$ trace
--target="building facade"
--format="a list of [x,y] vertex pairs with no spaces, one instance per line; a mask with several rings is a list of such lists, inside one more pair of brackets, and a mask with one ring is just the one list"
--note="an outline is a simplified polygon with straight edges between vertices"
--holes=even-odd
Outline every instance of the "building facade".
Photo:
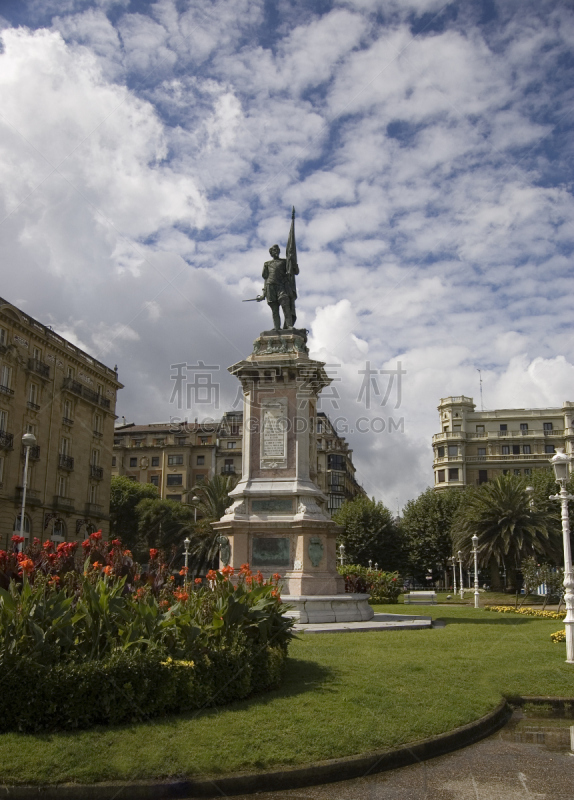
[[[163,423],[144,425],[126,424],[116,426],[114,434],[114,450],[112,464],[112,473],[157,486],[162,499],[190,502],[194,486],[219,474],[242,477],[242,412],[228,412],[218,421],[206,423]],[[317,440],[317,464],[314,478],[328,498],[328,509],[333,514],[345,501],[365,492],[355,479],[355,468],[352,462],[352,452],[344,438],[337,434],[327,416],[320,412],[315,423],[315,433]]]
[[107,367],[0,297],[0,547],[8,549],[13,532],[19,532],[24,468],[24,449],[21,443],[23,433],[34,433],[37,446],[30,448],[26,509],[22,533],[27,541],[34,537],[57,541],[74,540],[95,529],[108,530],[113,433],[117,390],[123,386],[117,379],[117,371]]
[[505,409],[490,411],[476,411],[472,397],[452,396],[441,399],[438,407],[441,431],[433,436],[433,453],[434,487],[439,490],[451,487],[462,488],[469,485],[479,485],[507,473],[529,477],[535,469],[551,469],[549,462],[558,447],[564,448],[567,454],[573,455],[574,431],[573,427],[574,403],[566,400],[560,408],[532,409]]

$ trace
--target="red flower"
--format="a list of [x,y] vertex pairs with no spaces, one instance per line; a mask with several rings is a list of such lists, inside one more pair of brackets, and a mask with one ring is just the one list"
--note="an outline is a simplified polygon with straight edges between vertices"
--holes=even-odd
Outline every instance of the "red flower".
[[189,599],[189,595],[188,593],[184,591],[180,591],[176,590],[175,592],[174,590],[174,597],[180,602],[185,602]]
[[107,575],[111,575],[113,571],[112,567],[108,565],[109,566],[104,567],[103,572]]
[[272,577],[274,581],[278,582],[281,578],[281,575],[277,573],[274,573]]
[[205,578],[209,581],[215,581],[217,578],[217,572],[213,570],[209,570]]
[[87,539],[82,542],[82,546],[84,549],[85,550],[89,549],[91,545],[91,543],[89,539]]
[[27,574],[33,573],[34,569],[34,565],[33,561],[29,558],[24,558],[20,563],[20,569]]
[[25,537],[16,534],[11,537],[11,541],[17,544],[23,543],[25,541]]
[[186,576],[189,570],[189,568],[184,566],[179,572],[179,575],[182,576]]
[[122,544],[120,539],[113,539],[111,543],[113,547],[121,548],[121,544]]
[[221,573],[225,576],[233,576],[235,571],[234,568],[228,565],[222,568]]
[[43,544],[43,546],[46,551],[54,549],[53,548],[53,544],[50,540],[46,540]]
[[195,578],[194,583],[197,585],[201,585],[203,582],[201,578]]
[[48,556],[48,558],[51,564],[54,564],[57,558],[57,554],[55,553],[49,553]]
[[126,556],[130,557],[132,556],[132,552],[128,549],[126,549],[123,551],[123,555]]
[[101,530],[94,532],[89,535],[89,539],[96,541],[97,540],[101,540],[102,538],[102,534]]
[[158,549],[152,548],[149,550],[150,560],[155,560],[157,557],[159,552]]

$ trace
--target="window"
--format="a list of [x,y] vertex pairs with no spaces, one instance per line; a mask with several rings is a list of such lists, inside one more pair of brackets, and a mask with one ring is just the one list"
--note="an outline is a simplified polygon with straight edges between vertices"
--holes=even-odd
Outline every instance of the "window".
[[150,477],[150,483],[155,486],[158,487],[159,485],[159,475],[153,475],[151,476]]
[[520,423],[520,430],[523,435],[527,433],[528,433],[528,424],[526,423]]
[[4,457],[0,457],[0,486],[2,486],[3,475],[4,463]]
[[54,522],[52,530],[51,539],[56,542],[61,542],[65,540],[66,531],[64,522],[60,518]]
[[530,468],[525,468],[524,471],[524,475],[531,475],[532,471]]
[[445,447],[443,446],[439,446],[437,449],[437,455],[439,458],[443,458],[445,455]]
[[67,478],[63,476],[58,476],[57,488],[57,492],[58,496],[62,497],[66,497],[67,482]]
[[459,424],[453,424],[453,432],[460,432],[461,430],[461,425]]
[[235,449],[236,447],[236,441],[228,441],[227,444],[227,449]]
[[154,467],[158,467],[159,465],[159,456],[152,456],[151,459],[151,466]]
[[115,467],[116,465],[116,458],[114,455],[112,458],[112,467]]
[[94,433],[101,434],[103,430],[103,419],[101,414],[94,414],[93,423],[94,427],[93,428]]
[[97,498],[98,488],[97,484],[92,484],[91,486],[90,484],[89,495],[89,500],[90,504],[97,504]]
[[454,457],[458,456],[458,447],[455,445],[449,445],[448,448],[448,453],[449,457],[454,455]]
[[448,425],[443,425],[442,428],[442,432],[444,433],[448,433]]
[[[157,438],[153,439],[153,444],[157,446],[164,446],[165,444],[165,439],[161,438]],[[179,445],[179,442],[175,442],[178,443]]]
[[201,455],[200,455],[196,457],[196,462],[197,466],[203,466],[205,463],[205,456]]
[[70,400],[66,400],[65,399],[63,408],[64,414],[64,418],[68,420],[72,420],[72,404]]
[[132,467],[137,467],[137,457],[130,457],[129,462],[129,466]]
[[168,474],[167,477],[167,486],[181,486],[183,483],[183,474]]
[[223,472],[226,473],[234,473],[235,471],[234,465],[234,461],[231,457],[231,459],[225,459],[224,464]]
[[[24,515],[24,523],[22,527],[20,523],[21,519],[21,514],[18,514],[15,520],[13,527],[13,532],[24,536],[26,540],[30,540],[29,539],[31,529],[30,520],[27,514]],[[18,544],[18,550],[22,551],[22,544]],[[27,541],[23,544],[27,544]],[[23,527],[23,530],[20,528]]]
[[507,424],[500,424],[500,431],[503,432],[507,432],[508,429]]
[[178,465],[182,465],[183,463],[183,455],[168,455],[168,466]]
[[519,469],[514,469],[514,475],[520,476],[519,475],[521,474],[521,470]]
[[507,475],[509,472],[509,470],[507,469],[503,469],[503,475]]
[[437,483],[440,483],[445,482],[445,470],[438,470],[436,474],[437,474]]
[[316,432],[319,434],[323,433],[323,424],[322,420],[318,420],[316,426]]
[[544,433],[547,433],[552,432],[553,428],[553,423],[551,422],[544,422],[543,425]]
[[513,455],[517,455],[520,454],[520,446],[518,445],[512,445],[512,453]]
[[328,456],[328,470],[336,470],[345,471],[345,457],[342,455],[333,454]]
[[0,410],[0,431],[5,432],[7,429],[7,412],[2,410]]
[[122,437],[115,437],[114,440],[114,445],[122,445],[122,441],[123,441]]
[[0,386],[7,389],[11,389],[11,371],[12,373],[11,367],[4,365],[0,366]]
[[98,383],[97,386],[97,393],[100,397],[101,396],[104,394],[104,389],[103,385]]
[[7,333],[6,329],[2,328],[0,328],[0,345],[4,347],[7,343]]
[[344,496],[340,495],[329,495],[329,500],[328,505],[330,511],[334,511],[339,509],[342,507],[344,500]]
[[458,468],[455,467],[448,470],[448,477],[449,481],[457,481],[458,479]]
[[510,448],[507,444],[506,446],[502,446],[502,455],[509,455],[510,453]]
[[198,474],[196,477],[196,484],[199,485],[204,483],[205,481],[206,476],[203,474]]
[[479,470],[478,476],[479,474],[478,480],[479,484],[482,484],[488,481],[487,472],[487,470]]
[[33,351],[33,358],[38,361],[42,361],[42,352],[40,348],[34,346]]
[[523,449],[523,454],[531,454],[531,446],[529,445],[524,445],[522,451]]
[[38,404],[39,388],[37,384],[31,383],[29,387],[28,399],[28,403],[32,404],[34,406]]
[[99,450],[95,449],[92,449],[91,454],[91,465],[94,466],[98,466],[99,464],[100,458],[100,454]]
[[551,454],[555,453],[555,449],[554,445],[545,445],[545,453]]
[[69,379],[73,379],[75,374],[75,371],[73,367],[69,366],[67,368],[67,376]]
[[486,448],[484,447],[480,447],[477,449],[478,455],[479,456],[486,456]]
[[180,494],[171,494],[168,499],[173,500],[171,501],[181,502],[182,498],[182,495]]
[[203,446],[204,445],[210,444],[211,440],[211,437],[200,437],[200,442]]
[[186,445],[187,443],[187,437],[176,437],[175,440],[175,444],[178,445]]
[[478,425],[477,423],[476,428],[476,433],[479,434],[483,434],[485,431],[485,426],[483,425]]
[[66,437],[62,437],[60,444],[60,454],[66,456],[70,456],[71,446],[71,440]]

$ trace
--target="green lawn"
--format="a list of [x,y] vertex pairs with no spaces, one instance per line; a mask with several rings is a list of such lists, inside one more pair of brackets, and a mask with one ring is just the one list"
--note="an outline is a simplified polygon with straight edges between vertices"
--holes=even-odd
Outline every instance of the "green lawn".
[[[574,696],[574,667],[565,664],[565,646],[552,644],[549,635],[561,627],[560,622],[493,613],[466,607],[416,607],[408,612],[446,620],[446,627],[428,630],[305,635],[292,644],[286,679],[282,689],[226,707],[142,724],[81,732],[39,735],[3,734],[0,738],[0,779],[4,784],[158,778],[265,769],[382,749],[437,734],[474,720],[495,707],[503,695],[521,694]],[[404,606],[376,606],[377,611],[405,613]],[[27,688],[22,686],[23,703]]]

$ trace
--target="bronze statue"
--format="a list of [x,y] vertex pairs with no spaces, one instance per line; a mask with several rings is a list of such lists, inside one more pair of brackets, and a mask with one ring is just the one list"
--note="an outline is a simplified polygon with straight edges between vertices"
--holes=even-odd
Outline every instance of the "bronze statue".
[[264,287],[261,295],[254,299],[259,302],[266,300],[271,309],[273,317],[273,326],[275,330],[281,330],[280,307],[283,311],[284,320],[283,329],[293,328],[296,320],[295,300],[297,296],[295,276],[299,274],[299,269],[297,261],[294,222],[296,209],[292,208],[292,219],[286,251],[286,258],[280,258],[280,247],[275,243],[269,250],[272,259],[264,263],[262,276],[264,280]]

